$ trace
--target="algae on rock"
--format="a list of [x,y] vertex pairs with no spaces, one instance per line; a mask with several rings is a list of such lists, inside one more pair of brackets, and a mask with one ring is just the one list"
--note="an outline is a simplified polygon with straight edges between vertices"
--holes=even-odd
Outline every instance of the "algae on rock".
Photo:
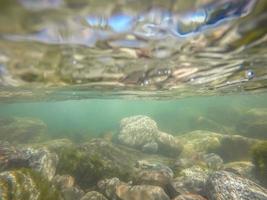
[[60,148],[54,151],[58,154],[59,159],[59,163],[57,169],[57,174],[68,174],[74,177],[79,184],[83,188],[87,188],[95,185],[100,180],[104,178],[108,178],[117,177],[125,181],[130,181],[134,174],[135,165],[138,160],[142,159],[156,160],[164,164],[168,163],[168,164],[174,160],[156,155],[145,154],[136,150],[128,148],[122,145],[115,145],[108,141],[100,139],[94,139],[80,145],[73,145],[66,148]]
[[0,173],[0,199],[7,200],[13,199],[26,200],[62,200],[60,192],[45,178],[37,172],[30,169],[18,169],[20,170],[7,171]]
[[27,118],[16,117],[12,118],[0,118],[0,139],[12,143],[17,143],[24,144],[28,143],[37,142],[47,139],[46,131],[47,129],[47,125],[42,121],[38,119],[34,118]]
[[263,185],[267,186],[267,140],[256,145],[252,148],[252,156],[253,162],[255,166],[255,170],[256,176],[262,183]]

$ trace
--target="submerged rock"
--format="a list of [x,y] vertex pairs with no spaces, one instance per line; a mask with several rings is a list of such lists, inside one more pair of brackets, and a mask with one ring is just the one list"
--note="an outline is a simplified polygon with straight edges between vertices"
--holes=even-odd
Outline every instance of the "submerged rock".
[[179,176],[179,173],[183,171],[182,170],[193,168],[199,168],[204,170],[209,171],[219,170],[223,168],[223,161],[221,157],[216,154],[212,153],[205,154],[205,153],[196,152],[196,154],[190,157],[181,157],[175,161],[174,165],[172,166],[174,170],[175,174]]
[[164,200],[171,200],[161,187],[157,186],[145,185],[132,185],[122,182],[117,178],[113,178],[111,179],[106,179],[99,182],[98,185],[99,189],[109,198],[107,199],[118,200],[159,200],[157,199]]
[[254,181],[256,181],[254,173],[255,165],[252,163],[248,161],[240,161],[238,162],[232,162],[225,164],[223,168],[225,171],[229,171],[237,174],[243,177],[250,179]]
[[34,118],[21,118],[18,117],[14,118],[0,118],[0,139],[6,141],[7,141],[13,144],[30,143],[41,141],[47,138],[46,132],[47,128],[46,124],[42,121],[38,119]]
[[39,172],[45,177],[49,180],[53,180],[52,179],[54,176],[55,175],[58,162],[58,158],[57,154],[51,152],[44,148],[35,150],[30,148],[28,148],[27,150],[26,148],[26,153],[29,154],[29,167],[38,172]]
[[175,189],[172,184],[172,180],[174,175],[172,171],[168,166],[160,164],[154,163],[150,163],[146,161],[139,161],[138,164],[138,170],[136,175],[135,178],[134,184],[139,185],[148,185],[159,186],[164,189],[165,193],[172,198],[178,195],[178,193]]
[[145,144],[142,148],[142,151],[146,153],[157,153],[158,149],[158,144],[156,142],[153,142]]
[[170,199],[161,187],[156,186],[144,185],[129,186],[127,185],[124,184],[117,186],[116,191],[117,196],[121,199],[126,200],[166,200],[170,200]]
[[0,199],[7,200],[11,199],[26,200],[40,200],[44,199],[63,200],[60,194],[54,186],[46,179],[38,173],[31,170],[25,169],[20,169],[22,170],[7,171],[0,173]]
[[116,178],[106,179],[102,180],[97,183],[97,185],[100,191],[104,194],[105,194],[106,197],[108,197],[108,199],[117,200],[119,200],[119,198],[116,193],[116,188],[120,185],[125,184],[127,184],[121,181],[118,178],[114,177]]
[[184,195],[180,195],[173,199],[174,200],[207,200],[207,199],[199,195],[193,194],[182,194]]
[[56,151],[60,150],[61,149],[67,148],[71,146],[73,146],[73,142],[69,139],[65,138],[61,139],[50,140],[45,142],[38,143],[31,146],[33,146],[37,148],[41,148],[44,147],[53,152]]
[[248,160],[250,157],[250,151],[253,145],[257,144],[260,141],[252,139],[237,135],[225,135],[212,132],[208,131],[198,130],[199,131],[194,131],[183,135],[178,137],[181,140],[185,143],[183,153],[182,151],[182,156],[186,157],[193,156],[198,152],[210,153],[214,153],[218,155],[226,162],[244,160]]
[[223,161],[221,157],[213,153],[211,153],[203,155],[203,159],[207,165],[208,168],[214,170],[218,170],[222,168],[223,166]]
[[267,198],[267,190],[253,182],[245,178],[243,178],[233,173],[224,171],[217,171],[209,176],[206,187],[207,195],[209,200],[246,200],[250,199],[257,200],[266,200]]
[[68,175],[56,175],[53,179],[53,181],[52,181],[55,186],[60,189],[73,187],[74,186],[75,180],[72,176]]
[[67,187],[69,188],[64,188],[60,191],[64,199],[65,200],[74,200],[81,199],[84,195],[84,191],[77,187]]
[[265,108],[254,108],[247,111],[241,114],[243,115],[238,123],[236,123],[236,131],[240,132],[243,136],[244,135],[248,137],[255,138],[267,139],[267,133],[266,135],[267,125],[267,109]]
[[120,132],[118,136],[118,139],[121,143],[134,148],[143,150],[145,152],[153,153],[157,153],[165,155],[174,157],[179,155],[182,150],[182,146],[180,142],[173,136],[169,134],[159,131],[156,122],[147,116],[138,115],[136,116],[128,117],[121,120],[120,127]]
[[29,165],[29,155],[26,154],[14,146],[9,144],[8,142],[0,141],[0,169],[1,171],[21,167],[28,167]]
[[254,146],[252,150],[252,159],[255,166],[255,174],[258,179],[263,185],[267,187],[267,141],[264,141]]
[[149,143],[154,142],[158,134],[158,128],[156,122],[147,116],[137,115],[138,116],[126,117],[128,118],[123,118],[120,123],[120,133],[118,137],[119,141],[124,144],[128,145],[131,147],[139,148]]
[[100,193],[96,191],[92,191],[87,193],[79,200],[107,200],[107,198],[103,195]]
[[177,139],[173,136],[169,134],[163,132],[159,132],[157,138],[155,139],[158,144],[159,148],[158,149],[158,153],[162,154],[163,155],[174,157],[178,157],[179,155],[182,151],[183,147],[179,140]]
[[132,179],[134,175],[135,166],[137,161],[143,158],[144,159],[155,160],[161,163],[170,162],[170,159],[156,155],[145,154],[139,151],[132,149],[126,147],[122,145],[116,145],[106,140],[98,139],[94,139],[81,145],[73,145],[66,148],[62,148],[61,149],[54,151],[58,153],[59,159],[59,163],[57,169],[57,174],[69,174],[74,177],[82,188],[87,188],[96,185],[97,182],[105,178],[111,178],[115,176],[123,180],[124,181],[128,181]]
[[60,192],[65,200],[74,200],[79,199],[84,195],[84,191],[79,188],[80,187],[75,186],[75,181],[74,177],[73,177],[69,175],[57,175],[53,178],[52,182]]
[[15,146],[10,145],[10,144],[6,142],[0,144],[1,148],[0,147],[1,155],[3,156],[1,160],[0,158],[1,170],[8,170],[22,168],[30,168],[37,172],[39,172],[50,181],[53,178],[55,174],[58,161],[58,157],[56,154],[49,151],[45,148],[38,149],[30,148],[19,148]]
[[196,166],[193,166],[193,167],[185,169],[180,172],[179,176],[174,179],[173,184],[176,190],[177,191],[183,194],[190,193],[196,193],[202,195],[206,194],[205,193],[205,188],[208,177],[208,170],[206,170]]

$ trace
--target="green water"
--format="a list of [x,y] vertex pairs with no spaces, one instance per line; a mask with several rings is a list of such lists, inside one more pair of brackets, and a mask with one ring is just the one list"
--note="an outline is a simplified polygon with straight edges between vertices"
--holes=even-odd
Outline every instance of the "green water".
[[241,95],[223,96],[201,97],[188,98],[173,100],[152,100],[104,99],[94,99],[45,102],[21,103],[0,103],[0,117],[24,117],[37,118],[43,121],[48,125],[48,134],[61,134],[62,136],[70,134],[75,135],[83,134],[97,136],[111,132],[118,133],[120,120],[126,117],[137,115],[145,115],[150,117],[156,121],[160,130],[175,135],[184,133],[195,130],[201,129],[221,132],[225,134],[241,134],[237,132],[245,130],[237,130],[238,123],[242,123],[247,111],[254,109],[267,108],[267,94],[255,94],[253,95]]

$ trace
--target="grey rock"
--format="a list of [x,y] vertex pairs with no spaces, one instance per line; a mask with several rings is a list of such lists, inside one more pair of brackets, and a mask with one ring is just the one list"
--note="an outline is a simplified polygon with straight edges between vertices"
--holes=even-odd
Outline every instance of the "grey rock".
[[209,200],[253,200],[266,200],[267,198],[267,190],[264,188],[249,180],[245,178],[243,178],[233,173],[225,171],[217,171],[209,176],[206,187],[207,195]]
[[163,172],[167,174],[168,177],[173,178],[174,175],[172,169],[171,169],[166,165],[162,163],[153,161],[143,160],[138,160],[136,163],[136,167],[141,170],[148,169],[148,170],[152,170],[165,171]]
[[56,168],[58,163],[58,158],[57,154],[51,152],[44,148],[35,150],[36,149],[29,148],[27,149],[26,150],[26,154],[29,154],[29,166],[34,170],[41,173],[41,174],[49,180],[52,180],[56,172]]
[[222,168],[223,166],[223,161],[221,157],[213,153],[211,153],[203,155],[203,158],[205,162],[206,163],[208,168],[214,170],[218,170]]
[[158,144],[156,142],[153,142],[145,144],[142,148],[142,151],[146,153],[157,153],[158,149]]
[[157,138],[155,138],[156,142],[158,143],[159,149],[158,151],[159,153],[167,156],[178,157],[179,155],[182,151],[183,147],[179,140],[173,136],[169,134],[163,132],[159,132]]
[[58,162],[58,156],[54,153],[51,152],[45,148],[37,149],[32,148],[28,147],[24,148],[19,148],[15,146],[13,146],[6,142],[7,143],[2,143],[0,149],[1,153],[3,156],[0,160],[0,162],[2,170],[9,170],[19,168],[30,168],[40,173],[49,180],[50,180],[54,177],[56,170],[56,169]]
[[30,155],[26,154],[16,147],[12,145],[8,142],[4,141],[0,141],[0,155],[1,153],[0,162],[0,170],[2,171],[9,170],[15,168],[25,167],[29,167],[29,161]]
[[205,188],[208,177],[208,173],[210,173],[205,169],[203,169],[199,167],[195,166],[193,166],[193,167],[185,169],[180,172],[180,176],[176,177],[173,182],[173,185],[176,190],[182,194],[189,193],[194,193],[202,195],[205,195]]
[[116,189],[119,185],[124,184],[126,183],[121,182],[118,178],[114,177],[116,178],[106,179],[102,180],[97,183],[97,185],[100,191],[109,199],[115,200],[119,200],[119,199],[116,193]]
[[96,191],[91,191],[87,193],[79,200],[107,200],[107,198],[103,195],[100,193]]
[[165,193],[172,198],[178,195],[177,191],[175,189],[172,184],[173,175],[174,175],[172,171],[169,167],[159,163],[150,163],[146,161],[139,161],[139,168],[138,168],[136,176],[135,175],[136,180],[134,183],[137,185],[148,185],[159,186],[164,189]]
[[182,146],[178,139],[171,135],[160,131],[158,129],[156,122],[147,116],[138,115],[136,116],[128,117],[121,120],[120,132],[118,136],[118,140],[123,144],[137,149],[141,149],[145,151],[150,151],[154,152],[157,148],[157,153],[169,156],[178,156],[182,150]]
[[120,123],[120,133],[118,137],[119,141],[124,144],[128,145],[132,147],[139,148],[148,143],[154,142],[158,134],[158,128],[156,122],[147,116],[137,115],[138,116],[126,117],[128,118],[123,118]]
[[196,164],[194,160],[191,158],[180,158],[176,160],[173,167],[174,167],[176,171],[181,171],[182,169],[189,168]]

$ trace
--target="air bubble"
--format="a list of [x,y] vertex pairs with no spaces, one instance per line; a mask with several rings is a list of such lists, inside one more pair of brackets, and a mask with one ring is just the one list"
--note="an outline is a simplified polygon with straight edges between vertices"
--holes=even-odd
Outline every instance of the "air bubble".
[[253,79],[255,77],[255,73],[251,70],[247,70],[246,73],[246,78],[249,80]]

